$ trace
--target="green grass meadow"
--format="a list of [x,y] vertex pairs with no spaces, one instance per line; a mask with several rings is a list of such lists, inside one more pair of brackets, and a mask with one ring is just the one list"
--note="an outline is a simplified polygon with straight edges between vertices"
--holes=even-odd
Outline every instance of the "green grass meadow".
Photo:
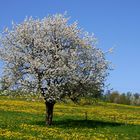
[[104,103],[100,102],[96,104],[90,105],[76,105],[72,103],[56,103],[54,108],[54,112],[53,125],[48,127],[45,126],[45,106],[43,102],[39,101],[28,101],[21,99],[13,99],[6,97],[0,97],[0,140],[6,140],[10,139],[15,140],[140,140],[140,107],[134,106],[120,105],[108,103]]

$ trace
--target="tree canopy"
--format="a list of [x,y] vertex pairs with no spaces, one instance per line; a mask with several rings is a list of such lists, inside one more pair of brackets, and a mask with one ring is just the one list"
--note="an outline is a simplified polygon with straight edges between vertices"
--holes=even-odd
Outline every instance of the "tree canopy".
[[85,96],[94,96],[100,92],[103,88],[105,79],[108,74],[109,64],[105,57],[105,53],[100,49],[96,47],[96,40],[94,35],[90,35],[82,29],[78,27],[77,21],[69,25],[69,18],[64,15],[57,14],[55,15],[49,16],[42,19],[27,18],[20,24],[15,24],[14,22],[11,29],[6,28],[1,35],[0,44],[0,57],[5,63],[4,72],[2,80],[5,86],[4,90],[5,89],[15,90],[20,89],[26,91],[30,94],[32,92],[36,94],[41,93],[43,96],[46,102],[55,102],[62,99],[66,96],[75,101],[80,97]]

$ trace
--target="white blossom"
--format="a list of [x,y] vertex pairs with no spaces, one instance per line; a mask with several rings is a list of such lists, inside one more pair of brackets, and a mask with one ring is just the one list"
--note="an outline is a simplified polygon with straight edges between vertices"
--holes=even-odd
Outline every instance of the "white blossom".
[[77,21],[72,24],[68,24],[69,18],[65,17],[65,15],[57,14],[56,15],[50,16],[40,19],[26,18],[21,24],[17,24],[13,23],[13,26],[11,30],[7,28],[4,31],[1,36],[0,55],[1,60],[5,61],[6,67],[5,66],[4,77],[5,81],[9,89],[16,87],[22,89],[32,92],[42,92],[44,98],[48,101],[61,99],[68,95],[73,100],[81,96],[94,95],[95,91],[101,90],[103,87],[105,79],[108,74],[109,63],[105,58],[105,53],[95,46],[96,42],[94,35],[89,35],[89,33],[85,32],[80,28],[78,26]]

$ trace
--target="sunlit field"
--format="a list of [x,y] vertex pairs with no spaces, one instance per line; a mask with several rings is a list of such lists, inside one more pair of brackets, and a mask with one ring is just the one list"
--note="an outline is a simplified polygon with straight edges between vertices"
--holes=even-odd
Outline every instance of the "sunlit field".
[[76,105],[72,103],[62,104],[64,103],[58,103],[55,105],[54,112],[53,125],[48,127],[45,126],[45,106],[43,102],[35,101],[25,101],[22,99],[12,99],[5,97],[0,97],[0,139],[5,140],[12,139],[16,140],[20,139],[31,140],[54,140],[52,139],[61,140],[98,140],[102,139],[109,140],[129,140],[127,139],[134,140],[140,140],[140,107],[134,106],[120,105],[105,103],[100,103],[92,105]]

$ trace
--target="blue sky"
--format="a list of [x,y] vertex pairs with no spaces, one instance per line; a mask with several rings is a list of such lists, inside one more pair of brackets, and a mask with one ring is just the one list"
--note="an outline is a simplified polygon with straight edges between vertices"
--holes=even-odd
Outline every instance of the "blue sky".
[[[107,83],[110,83],[110,88],[123,92],[131,91],[134,92],[140,92],[140,0],[0,0],[0,33],[5,26],[11,27],[11,22],[13,21],[19,23],[23,21],[26,16],[30,16],[42,18],[48,14],[63,13],[66,11],[71,18],[70,21],[72,22],[76,20],[78,21],[80,27],[84,28],[87,31],[92,33],[93,32],[98,39],[98,43],[97,47],[101,48],[105,51],[114,46],[114,53],[106,57],[116,66],[114,70],[110,72]],[[2,63],[0,63],[0,74],[2,71]]]

